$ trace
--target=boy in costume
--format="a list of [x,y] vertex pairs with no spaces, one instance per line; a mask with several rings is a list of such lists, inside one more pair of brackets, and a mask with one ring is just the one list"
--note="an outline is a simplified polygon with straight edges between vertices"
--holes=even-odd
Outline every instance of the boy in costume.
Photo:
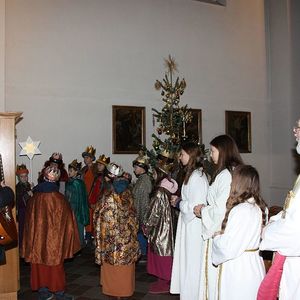
[[114,163],[109,163],[106,168],[105,180],[110,187],[106,189],[103,201],[97,203],[94,216],[95,227],[96,251],[95,250],[96,263],[101,265],[101,278],[102,292],[106,295],[116,297],[131,297],[134,292],[135,286],[135,264],[139,257],[139,247],[137,239],[138,224],[136,217],[136,212],[133,203],[132,195],[128,187],[129,181],[122,176],[123,172],[122,168],[118,165]]
[[76,218],[79,234],[82,249],[85,245],[84,238],[84,226],[89,223],[89,209],[87,199],[87,195],[86,188],[84,183],[81,179],[79,173],[81,169],[81,163],[78,163],[76,158],[68,166],[68,171],[69,179],[66,185],[66,196],[69,201]]
[[150,194],[152,191],[152,180],[148,173],[149,165],[149,161],[148,157],[144,156],[141,152],[138,157],[134,160],[132,164],[134,169],[135,176],[138,178],[132,190],[132,194],[133,196],[135,209],[136,209],[139,226],[138,238],[142,255],[145,257],[147,250],[147,240],[143,233],[142,229],[144,224],[145,218],[148,211],[149,206],[150,202]]
[[39,300],[48,300],[52,299],[61,300],[71,300],[75,297],[65,294],[65,286],[66,284],[64,266],[63,264],[65,259],[72,258],[74,254],[80,250],[80,243],[76,220],[70,205],[66,198],[59,192],[57,181],[59,180],[60,172],[57,168],[48,166],[44,171],[44,181],[35,187],[33,196],[28,200],[26,211],[23,240],[21,251],[21,257],[24,257],[25,261],[31,263],[31,286],[32,290],[38,290],[39,294]]
[[[83,156],[85,166],[81,169],[81,177],[85,184],[88,197],[88,200],[92,189],[93,183],[97,174],[96,165],[96,164],[92,162],[94,161],[96,157],[95,158],[96,149],[92,146],[88,146],[84,152],[82,154],[82,158]],[[94,231],[93,224],[93,216],[94,210],[91,205],[92,204],[88,203],[89,207],[89,224],[85,227],[86,233],[86,243],[90,246],[92,246],[93,232]]]
[[27,165],[21,164],[22,165],[17,165],[16,176],[17,174],[18,182],[16,186],[16,203],[17,219],[19,228],[18,233],[19,231],[19,247],[21,248],[22,244],[24,225],[25,218],[26,208],[27,203],[30,197],[33,195],[31,185],[28,181],[28,174],[29,172],[26,166]]
[[50,157],[48,161],[45,162],[44,167],[40,173],[39,174],[38,183],[40,183],[44,181],[44,170],[49,166],[57,168],[60,170],[60,178],[58,183],[57,181],[57,183],[59,187],[59,192],[62,192],[60,193],[65,194],[65,185],[68,180],[68,174],[65,168],[65,166],[63,162],[62,154],[58,152],[54,152]]
[[110,157],[106,157],[103,153],[96,161],[97,173],[92,186],[91,191],[89,195],[89,203],[92,208],[94,208],[96,204],[101,198],[103,196],[104,182],[104,172],[105,168],[110,162]]

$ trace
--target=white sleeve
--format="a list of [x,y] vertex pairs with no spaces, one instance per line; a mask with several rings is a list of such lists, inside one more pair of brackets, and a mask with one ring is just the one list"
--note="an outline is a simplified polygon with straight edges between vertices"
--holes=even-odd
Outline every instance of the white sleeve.
[[245,252],[245,250],[249,249],[249,244],[253,241],[259,241],[258,230],[260,234],[261,224],[261,218],[258,211],[256,206],[252,204],[244,203],[233,208],[230,212],[225,230],[223,234],[217,236],[213,239],[212,250],[212,261],[214,265],[218,265],[230,260],[237,258]]
[[266,250],[277,251],[281,254],[285,256],[300,256],[300,207],[295,207],[296,209],[292,211],[287,210],[285,219],[281,218],[282,212],[271,218],[269,223],[263,231],[263,238],[259,248],[262,250]]
[[300,141],[299,139],[296,149],[297,153],[300,154]]
[[212,203],[207,206],[202,208],[201,212],[201,216],[203,227],[203,236],[204,240],[212,237],[214,233],[220,230],[220,227],[226,211],[226,203],[229,196],[232,177],[229,171],[218,174],[217,179],[216,177],[214,188],[216,189],[214,198]]
[[194,207],[199,204],[204,204],[206,200],[208,188],[208,184],[206,176],[204,174],[202,175],[198,173],[200,172],[194,172],[190,177],[188,183],[188,192],[187,199],[182,199],[182,200],[179,205],[180,211],[181,212],[183,221],[187,224],[195,218],[196,218],[195,214],[193,212]]

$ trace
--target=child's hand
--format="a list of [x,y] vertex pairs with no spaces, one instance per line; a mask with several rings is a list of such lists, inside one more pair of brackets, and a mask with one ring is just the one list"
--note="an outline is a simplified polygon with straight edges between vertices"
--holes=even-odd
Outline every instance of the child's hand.
[[142,225],[141,228],[143,233],[147,238],[148,236],[147,227],[146,229],[145,225]]
[[0,187],[5,187],[6,185],[4,180],[2,181],[1,181],[0,185],[2,186]]
[[217,236],[222,234],[222,232],[220,231],[216,232],[215,232],[213,236],[213,238]]
[[200,205],[195,206],[193,210],[194,214],[198,217],[201,218],[201,209],[206,205],[202,204],[198,204]]
[[295,136],[297,141],[299,141],[300,139],[300,120],[297,121],[297,127],[296,125],[293,129],[294,136]]
[[179,197],[176,195],[172,195],[171,198],[170,202],[171,206],[176,207],[177,204],[179,200]]

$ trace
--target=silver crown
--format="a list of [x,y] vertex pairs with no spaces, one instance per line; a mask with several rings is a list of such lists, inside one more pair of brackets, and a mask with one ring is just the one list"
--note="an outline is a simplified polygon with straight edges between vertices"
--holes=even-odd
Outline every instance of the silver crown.
[[118,177],[121,176],[124,172],[124,171],[121,166],[120,166],[115,163],[109,163],[106,167],[109,172],[113,175]]

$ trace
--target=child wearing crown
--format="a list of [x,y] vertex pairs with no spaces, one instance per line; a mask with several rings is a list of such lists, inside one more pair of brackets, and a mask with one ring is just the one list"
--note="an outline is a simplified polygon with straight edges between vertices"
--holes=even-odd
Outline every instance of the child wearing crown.
[[132,195],[128,187],[129,183],[128,178],[123,176],[123,169],[118,165],[114,163],[109,163],[106,167],[104,179],[106,183],[105,194],[102,201],[97,203],[94,215],[95,235],[96,245],[95,256],[97,264],[101,265],[101,276],[100,280],[103,294],[120,299],[122,297],[131,297],[134,292],[135,286],[135,264],[138,259],[140,252],[137,237],[138,226],[135,209],[133,203]]
[[25,220],[26,207],[28,199],[33,195],[32,191],[32,187],[30,183],[28,181],[28,174],[29,172],[26,166],[27,165],[21,164],[22,165],[17,165],[16,176],[17,174],[18,182],[16,186],[16,202],[17,218],[19,229],[19,246],[21,249],[23,237],[24,222]]
[[[88,195],[88,200],[91,193],[92,188],[97,172],[96,168],[96,164],[92,162],[94,162],[96,158],[95,156],[96,150],[93,146],[88,146],[84,152],[82,154],[82,158],[83,156],[85,166],[81,169],[81,177],[85,184],[87,193]],[[93,221],[93,217],[94,209],[91,204],[92,203],[88,202],[89,208],[89,223],[85,228],[86,232],[86,236],[85,236],[87,244],[87,245],[92,246],[92,241],[94,232]]]
[[85,245],[84,238],[84,228],[89,222],[89,211],[87,199],[87,194],[84,182],[80,178],[79,174],[81,167],[81,163],[78,163],[76,158],[68,166],[68,171],[69,179],[66,185],[66,196],[69,201],[75,215],[77,223],[80,240],[82,249]]
[[173,166],[173,163],[167,163],[160,161],[153,171],[153,176],[155,180],[155,189],[152,195],[149,210],[145,220],[145,233],[148,238],[148,249],[147,270],[149,274],[156,276],[159,279],[150,286],[149,293],[155,294],[160,293],[169,293],[173,259],[175,238],[174,236],[172,212],[170,203],[171,195],[175,194],[178,188],[178,185],[176,181],[170,177]]
[[80,250],[80,243],[76,220],[70,205],[66,198],[59,192],[59,188],[57,184],[60,174],[59,169],[49,166],[44,171],[44,181],[36,186],[33,190],[33,195],[29,200],[27,204],[24,228],[23,242],[21,250],[21,257],[31,264],[31,286],[32,290],[38,290],[39,294],[39,299],[47,299],[66,300],[74,300],[73,296],[65,294],[66,282],[66,278],[64,268],[64,260],[73,257],[74,254]]
[[40,183],[44,181],[44,170],[49,166],[56,168],[60,170],[60,178],[58,183],[57,181],[57,183],[59,187],[59,192],[62,192],[60,193],[65,194],[65,185],[68,180],[68,174],[65,168],[65,166],[63,162],[63,158],[61,153],[57,152],[55,152],[50,156],[49,160],[44,163],[44,166],[42,170],[39,174],[38,183]]
[[110,161],[110,157],[106,157],[103,153],[96,161],[97,173],[94,179],[94,180],[88,200],[91,207],[94,208],[97,202],[102,198],[104,190],[104,172],[105,168]]
[[149,165],[149,161],[148,157],[144,156],[142,151],[137,158],[132,163],[137,180],[132,190],[133,197],[134,201],[134,205],[137,212],[137,216],[139,224],[139,230],[138,237],[141,251],[143,256],[146,257],[147,245],[147,240],[144,235],[142,231],[142,226],[143,226],[150,202],[150,194],[152,190],[152,182],[151,178],[148,173]]

